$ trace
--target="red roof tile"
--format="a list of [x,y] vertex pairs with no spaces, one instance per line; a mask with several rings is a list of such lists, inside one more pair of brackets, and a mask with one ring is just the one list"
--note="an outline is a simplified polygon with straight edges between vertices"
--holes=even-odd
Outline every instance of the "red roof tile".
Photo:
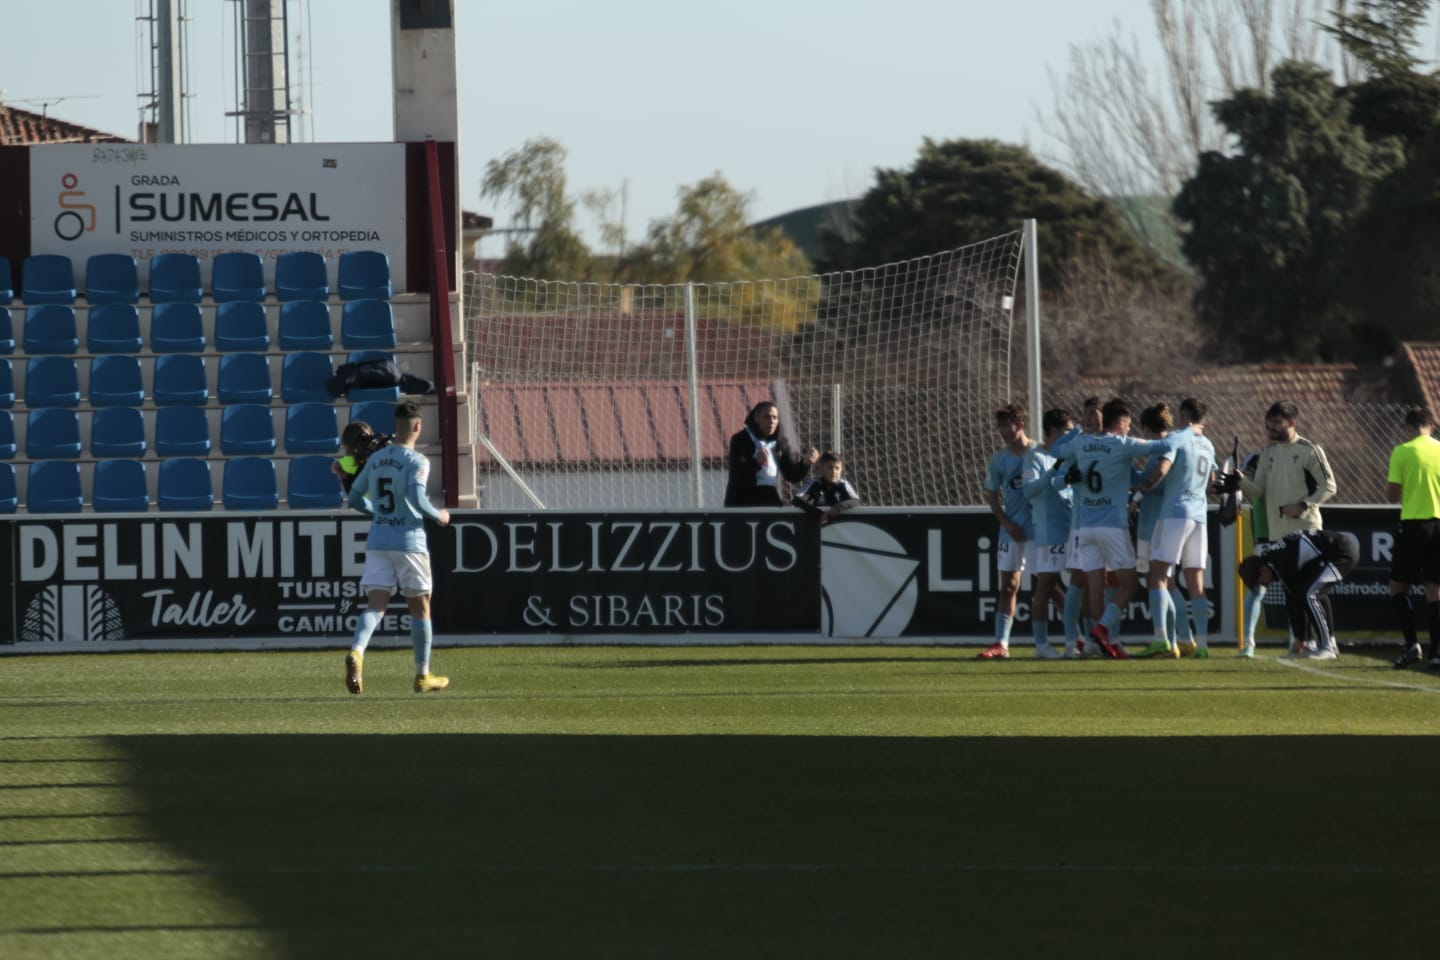
[[126,138],[0,103],[0,144],[11,145],[84,142],[128,142]]

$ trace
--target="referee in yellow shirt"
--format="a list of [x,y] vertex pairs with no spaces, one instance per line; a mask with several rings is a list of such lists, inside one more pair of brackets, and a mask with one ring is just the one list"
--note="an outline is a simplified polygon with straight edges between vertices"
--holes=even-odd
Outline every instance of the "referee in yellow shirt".
[[1428,669],[1440,671],[1440,442],[1433,437],[1434,423],[1429,410],[1411,407],[1406,414],[1405,423],[1413,433],[1412,439],[1395,447],[1390,457],[1387,479],[1387,495],[1390,502],[1401,504],[1401,520],[1392,555],[1390,591],[1396,615],[1404,637],[1404,651],[1394,662],[1395,669],[1403,669],[1422,659],[1422,651],[1417,638],[1415,613],[1411,587],[1419,582],[1424,584],[1430,642]]

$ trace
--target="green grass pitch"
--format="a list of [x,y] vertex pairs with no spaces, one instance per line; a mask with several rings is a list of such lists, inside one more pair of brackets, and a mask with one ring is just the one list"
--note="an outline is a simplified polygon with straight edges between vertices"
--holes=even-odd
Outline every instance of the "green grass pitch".
[[1440,674],[1390,670],[1387,653],[1346,652],[1338,662],[1296,666],[1266,655],[1251,663],[1224,649],[1207,661],[1055,662],[979,662],[973,648],[792,647],[438,649],[435,666],[454,682],[446,694],[412,695],[408,650],[372,650],[361,697],[343,692],[341,651],[0,657],[0,958],[612,957],[741,958],[927,957],[1296,958],[1414,955],[1434,948],[1440,921],[1432,901],[1440,870]]

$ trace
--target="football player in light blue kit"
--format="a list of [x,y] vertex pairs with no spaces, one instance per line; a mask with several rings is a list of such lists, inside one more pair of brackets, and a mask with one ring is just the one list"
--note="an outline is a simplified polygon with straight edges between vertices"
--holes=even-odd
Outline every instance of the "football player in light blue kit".
[[[1053,591],[1057,588],[1067,564],[1066,549],[1070,534],[1073,494],[1071,489],[1055,478],[1052,468],[1056,459],[1051,448],[1073,427],[1073,418],[1063,409],[1051,409],[1044,413],[1042,421],[1044,444],[1031,448],[1024,458],[1022,469],[1023,490],[1031,505],[1033,536],[1027,543],[1026,565],[1033,578],[1031,601],[1031,621],[1036,659],[1060,659],[1064,654],[1052,646],[1048,638],[1048,611]],[[1062,615],[1065,631],[1065,648],[1073,653],[1078,635],[1078,617]]]
[[[1191,640],[1189,618],[1176,612],[1187,609],[1177,587],[1172,582],[1168,591],[1171,603],[1159,608],[1154,593],[1154,578],[1151,571],[1152,542],[1163,504],[1163,488],[1152,487],[1146,492],[1142,492],[1143,485],[1161,460],[1161,454],[1152,454],[1133,478],[1138,491],[1132,497],[1132,503],[1139,498],[1136,520],[1137,573],[1144,578],[1144,585],[1150,600],[1151,614],[1155,629],[1155,640],[1139,655],[1143,657],[1175,656],[1180,634],[1187,643]],[[1142,411],[1140,419],[1142,429],[1151,439],[1163,439],[1170,435],[1174,422],[1168,403],[1161,402]]]
[[429,459],[414,449],[422,427],[419,403],[403,400],[395,410],[395,433],[392,442],[371,455],[353,483],[348,504],[373,518],[366,545],[366,563],[360,586],[367,592],[368,606],[360,615],[351,649],[346,658],[346,688],[354,695],[363,690],[363,656],[372,635],[384,615],[392,594],[398,591],[405,597],[411,616],[411,635],[416,672],[413,688],[417,694],[447,689],[449,678],[430,674],[432,631],[430,617],[431,573],[424,519],[429,518],[443,526],[449,524],[449,510],[433,507],[426,492],[429,470]]
[[[1055,452],[1060,459],[1053,471],[1072,463],[1078,468],[1081,478],[1075,489],[1075,530],[1070,547],[1081,570],[1086,573],[1087,605],[1097,620],[1089,635],[1107,657],[1121,659],[1129,657],[1119,639],[1121,613],[1137,590],[1136,558],[1128,527],[1128,508],[1134,458],[1168,449],[1168,440],[1146,441],[1128,437],[1132,412],[1124,402],[1114,398],[1102,407],[1102,434],[1073,434],[1056,445]],[[1104,570],[1113,570],[1118,586],[1107,604],[1105,597]]]
[[1022,573],[1025,569],[1026,543],[1033,534],[1030,502],[1024,493],[1021,472],[1025,457],[1033,445],[1025,430],[1027,415],[1019,404],[1010,404],[995,411],[995,427],[1005,445],[991,458],[983,487],[985,499],[1000,525],[997,564],[1000,582],[995,615],[995,642],[978,656],[982,659],[1008,659],[1011,630],[1016,609]]
[[1165,611],[1172,601],[1170,589],[1176,564],[1183,572],[1196,634],[1190,643],[1176,645],[1172,653],[1177,657],[1185,653],[1200,658],[1208,657],[1209,602],[1204,593],[1204,577],[1208,556],[1207,523],[1208,492],[1215,479],[1215,450],[1212,442],[1204,436],[1205,403],[1188,397],[1179,406],[1181,428],[1167,437],[1173,448],[1161,453],[1157,466],[1139,488],[1145,492],[1163,483],[1161,511],[1152,542],[1150,572],[1150,595],[1157,638],[1161,635]]

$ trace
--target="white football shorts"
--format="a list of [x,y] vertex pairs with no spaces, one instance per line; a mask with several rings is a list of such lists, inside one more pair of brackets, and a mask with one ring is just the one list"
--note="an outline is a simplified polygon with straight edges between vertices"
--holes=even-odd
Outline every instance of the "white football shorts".
[[1155,560],[1185,569],[1206,569],[1208,556],[1206,523],[1187,519],[1162,518],[1157,523],[1153,538],[1152,555]]
[[1117,570],[1135,569],[1136,555],[1127,529],[1115,527],[1085,527],[1077,530],[1072,540],[1072,547],[1078,569],[1088,572],[1110,569]]
[[388,550],[367,550],[365,567],[361,579],[361,588],[367,593],[372,590],[385,590],[392,594],[398,593],[407,598],[429,595],[433,592],[429,552],[411,552]]
[[1006,538],[1002,538],[997,549],[997,568],[999,572],[1004,573],[1026,570],[1026,542],[1019,542]]
[[1043,544],[1032,541],[1025,541],[1026,552],[1025,567],[1031,574],[1048,573],[1059,573],[1067,569],[1066,543],[1062,542],[1057,544]]

